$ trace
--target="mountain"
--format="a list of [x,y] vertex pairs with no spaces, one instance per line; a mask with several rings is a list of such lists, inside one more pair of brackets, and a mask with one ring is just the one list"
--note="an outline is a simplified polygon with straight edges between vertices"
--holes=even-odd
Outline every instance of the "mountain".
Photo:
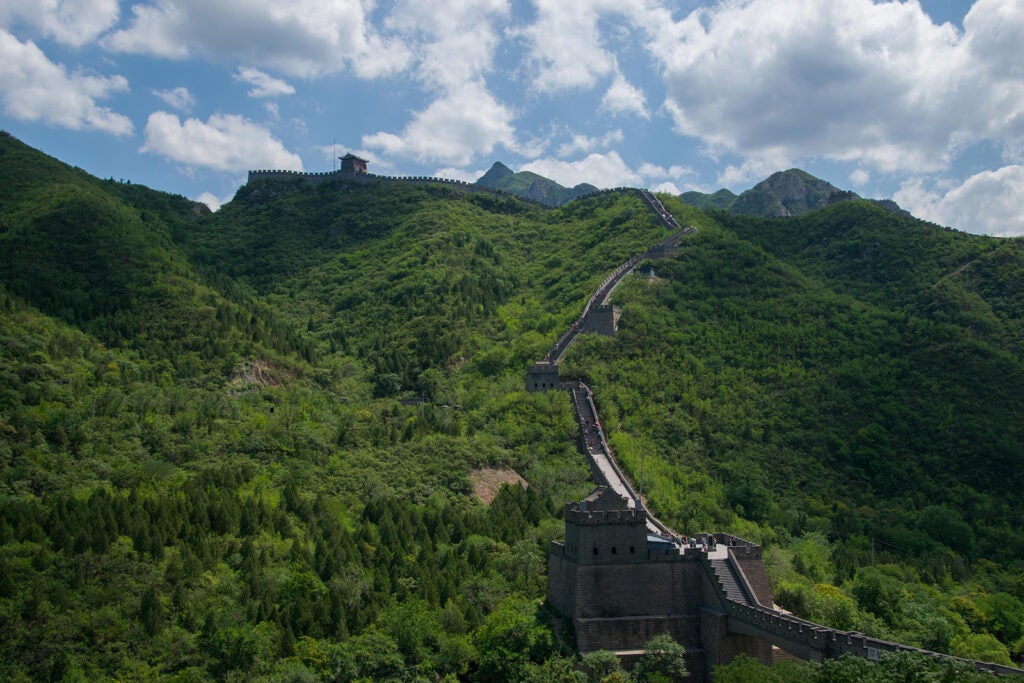
[[[185,198],[91,176],[0,135],[0,677],[4,680],[385,680],[398,678],[544,680],[571,664],[544,601],[548,543],[562,532],[564,503],[588,494],[592,475],[575,447],[577,420],[566,394],[524,392],[523,369],[548,351],[611,271],[668,233],[634,193],[602,193],[549,209],[517,198],[428,181],[313,184],[271,180],[246,186],[213,215]],[[1024,500],[1024,348],[1024,242],[963,234],[883,210],[864,200],[841,201],[784,221],[696,209],[665,195],[662,202],[682,223],[696,226],[673,257],[649,263],[614,290],[622,314],[615,338],[583,335],[559,370],[593,387],[605,430],[627,474],[642,475],[649,506],[681,533],[722,529],[763,544],[776,602],[812,620],[937,651],[1020,659],[1024,633]],[[471,494],[479,471],[514,469],[530,486],[503,488],[488,506]]]
[[[783,217],[799,215],[841,201],[861,198],[855,193],[838,189],[826,181],[817,178],[799,169],[777,172],[738,196],[724,188],[712,194],[705,194],[693,191],[680,195],[681,200],[694,207],[722,209],[738,214],[766,217]],[[895,213],[910,215],[891,200],[867,200]]]
[[522,198],[537,202],[546,206],[560,206],[578,197],[597,191],[597,187],[584,183],[579,184],[572,188],[566,188],[551,180],[537,174],[527,171],[515,172],[499,162],[495,162],[491,168],[477,180],[476,184],[484,187],[501,190]]

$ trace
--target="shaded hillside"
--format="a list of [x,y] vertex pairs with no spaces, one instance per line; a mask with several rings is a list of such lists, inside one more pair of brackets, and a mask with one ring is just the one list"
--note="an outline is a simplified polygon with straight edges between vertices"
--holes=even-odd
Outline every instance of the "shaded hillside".
[[[861,198],[854,193],[842,190],[799,169],[792,169],[775,173],[752,188],[737,195],[726,189],[721,189],[714,193],[686,192],[679,197],[686,204],[703,209],[721,209],[736,214],[764,217],[781,217],[796,216],[838,202]],[[889,211],[902,215],[910,215],[891,200],[867,200]]]
[[1020,316],[1024,303],[1024,240],[985,237],[966,234],[888,212],[862,202],[839,204],[789,220],[759,220],[721,215],[720,220],[738,235],[827,283],[830,288],[894,310],[919,315],[938,322],[953,323],[1016,354],[1024,353],[1024,330]]
[[[551,208],[440,183],[358,184],[254,183],[212,216],[181,197],[89,177],[9,138],[0,139],[4,185],[0,219],[0,673],[3,680],[382,680],[415,675],[428,680],[549,680],[575,663],[543,608],[547,544],[562,530],[561,506],[589,492],[589,468],[575,450],[576,423],[566,395],[524,393],[523,367],[544,354],[611,270],[667,233],[633,193],[605,193]],[[961,654],[979,637],[1008,657],[1024,650],[1022,482],[1020,252],[1015,243],[968,236],[886,214],[864,202],[843,202],[786,222],[704,213],[664,197],[679,221],[699,227],[674,258],[649,264],[615,292],[623,313],[617,338],[584,337],[570,352],[563,369],[591,382],[607,433],[634,478],[644,467],[644,491],[658,515],[685,534],[722,529],[764,543],[779,603],[832,625]],[[511,468],[530,485],[500,490],[488,508],[471,496],[471,473],[484,468]]]
[[597,191],[597,187],[583,182],[571,188],[565,188],[556,182],[534,173],[527,171],[515,172],[499,162],[495,162],[491,169],[477,180],[476,184],[484,187],[502,190],[519,197],[538,202],[547,206],[561,206],[576,198]]

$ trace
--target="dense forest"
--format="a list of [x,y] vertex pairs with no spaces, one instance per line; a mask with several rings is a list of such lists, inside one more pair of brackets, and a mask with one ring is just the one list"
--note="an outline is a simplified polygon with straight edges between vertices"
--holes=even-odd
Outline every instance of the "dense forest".
[[[575,420],[567,395],[525,393],[522,372],[549,349],[608,271],[668,234],[634,194],[581,198],[556,209],[430,182],[374,185],[253,183],[215,214],[182,197],[86,175],[3,135],[0,139],[0,676],[5,680],[404,680],[627,680],[613,660],[576,656],[571,634],[543,603],[548,543],[562,533],[562,505],[590,490],[588,465],[574,448]],[[849,200],[790,219],[760,219],[691,208],[662,196],[679,221],[697,226],[673,258],[644,264],[614,294],[623,311],[617,338],[581,337],[564,362],[563,374],[582,377],[593,387],[606,431],[634,479],[644,460],[644,490],[658,517],[681,532],[728,531],[763,544],[777,603],[815,621],[962,656],[1018,665],[1024,656],[1024,391],[1024,242],[965,235]],[[742,659],[718,673],[721,680],[866,680],[861,664],[791,665],[769,674]],[[516,470],[530,485],[503,487],[488,505],[472,494],[474,473],[494,466]],[[894,657],[871,669],[880,681],[941,664]],[[676,661],[650,659],[631,674],[645,681],[672,674]]]

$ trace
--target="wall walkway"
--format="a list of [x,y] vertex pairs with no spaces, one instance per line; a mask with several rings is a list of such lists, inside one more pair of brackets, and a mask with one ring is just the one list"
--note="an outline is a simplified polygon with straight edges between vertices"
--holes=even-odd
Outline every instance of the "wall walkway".
[[[816,661],[850,655],[878,660],[885,651],[912,651],[973,666],[976,671],[1002,675],[1024,676],[1024,670],[983,662],[965,660],[869,637],[863,634],[832,629],[800,618],[776,608],[771,601],[770,587],[762,564],[760,547],[727,534],[699,535],[698,541],[706,545],[693,547],[677,546],[679,555],[697,555],[714,591],[717,605],[701,607],[706,612],[710,609],[709,624],[724,614],[727,634],[750,637],[775,646],[799,658]],[[621,469],[605,436],[591,390],[580,380],[562,381],[560,386],[571,394],[580,430],[579,446],[588,459],[596,483],[610,488],[627,501],[629,509],[645,509],[648,532],[673,540],[681,538],[645,508],[635,488]],[[677,230],[672,236],[622,264],[604,280],[587,302],[581,315],[548,352],[545,363],[556,366],[580,333],[586,330],[590,313],[597,307],[606,305],[609,297],[621,281],[642,259],[667,256],[693,228],[680,226],[656,197],[644,190],[618,188],[597,193],[628,191],[637,193],[665,226]],[[601,619],[589,619],[587,629],[600,628]],[[716,640],[711,628],[704,639]],[[710,643],[704,647],[713,652],[718,645]]]

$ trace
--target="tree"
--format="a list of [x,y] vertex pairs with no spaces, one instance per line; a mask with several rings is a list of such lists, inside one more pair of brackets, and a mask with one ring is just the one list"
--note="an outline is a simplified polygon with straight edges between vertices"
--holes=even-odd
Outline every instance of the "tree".
[[1007,648],[992,635],[985,633],[963,635],[953,639],[950,644],[951,653],[960,657],[1010,666],[1012,665]]
[[526,676],[527,663],[531,661],[538,662],[546,658],[552,650],[552,634],[548,629],[538,624],[535,614],[537,605],[529,601],[511,598],[486,617],[476,635],[477,645],[480,655],[480,669],[483,679],[498,681],[522,680]]
[[644,653],[633,672],[634,678],[637,682],[652,683],[666,683],[687,678],[688,672],[685,661],[685,649],[668,634],[664,633],[653,637],[644,644]]
[[627,681],[626,675],[619,658],[615,653],[607,650],[596,650],[583,656],[581,660],[581,667],[588,683],[603,683],[607,681]]

